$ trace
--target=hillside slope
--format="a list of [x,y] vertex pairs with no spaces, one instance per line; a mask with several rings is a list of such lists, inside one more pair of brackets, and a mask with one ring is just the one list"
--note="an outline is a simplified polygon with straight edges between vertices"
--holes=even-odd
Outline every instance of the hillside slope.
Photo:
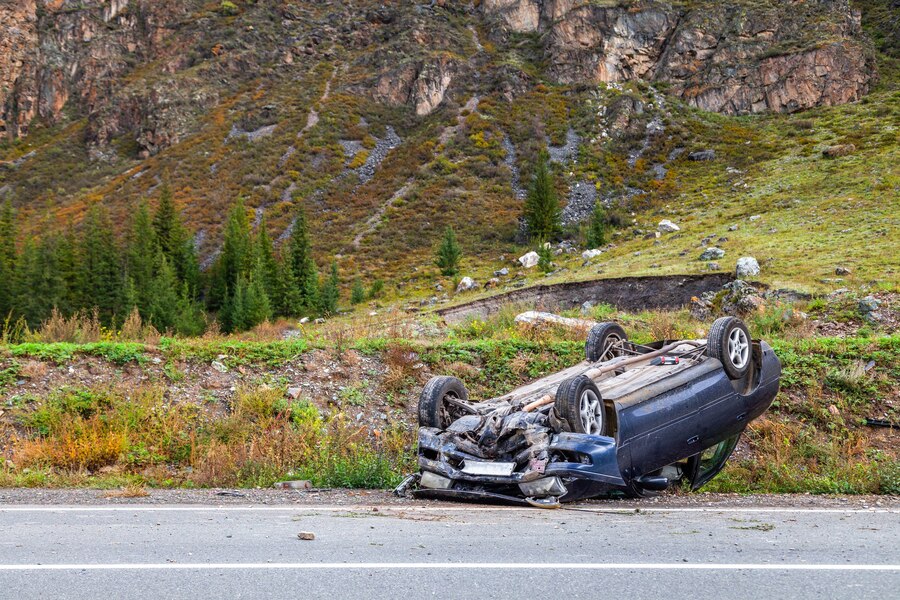
[[[875,24],[878,55],[860,29],[860,14],[843,0],[811,2],[599,2],[491,0],[474,7],[448,2],[209,2],[194,0],[82,2],[32,0],[0,5],[0,28],[7,32],[0,71],[5,141],[0,142],[0,199],[9,197],[27,219],[29,235],[80,218],[88,206],[101,201],[124,223],[139,198],[157,198],[161,181],[168,178],[204,256],[216,255],[225,210],[240,194],[259,218],[264,211],[274,239],[288,231],[297,204],[310,214],[316,253],[322,263],[336,255],[343,273],[391,278],[404,295],[432,288],[431,250],[445,225],[454,225],[466,250],[465,268],[482,279],[528,248],[516,242],[524,186],[536,153],[549,144],[566,210],[567,235],[575,238],[596,197],[636,222],[619,231],[600,268],[607,274],[697,272],[708,268],[696,248],[706,236],[727,237],[724,270],[742,253],[755,254],[763,263],[763,277],[777,285],[817,289],[838,264],[849,266],[859,282],[897,278],[891,240],[897,236],[899,100],[884,18]],[[643,238],[662,217],[679,221],[683,232],[655,242]],[[596,265],[580,270],[574,257],[557,278],[596,276]],[[865,2],[862,15],[881,15],[889,2]],[[714,149],[714,161],[690,161],[692,151]],[[822,151],[839,144],[846,155],[827,159]],[[888,68],[876,77],[875,56]]]

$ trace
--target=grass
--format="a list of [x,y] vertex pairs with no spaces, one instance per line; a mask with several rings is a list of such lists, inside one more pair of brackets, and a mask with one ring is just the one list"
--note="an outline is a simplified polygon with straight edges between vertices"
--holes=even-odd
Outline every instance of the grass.
[[299,476],[319,486],[362,487],[387,487],[396,483],[401,473],[412,468],[409,429],[389,424],[374,434],[338,413],[324,418],[314,406],[303,402],[285,402],[283,390],[269,387],[242,387],[236,392],[232,408],[223,415],[212,419],[192,403],[171,404],[165,401],[163,388],[143,386],[124,390],[104,387],[62,389],[31,405],[15,409],[13,417],[23,436],[10,458],[15,467],[0,471],[0,485],[47,485],[96,484],[100,475],[116,481],[127,481],[126,490],[141,486],[268,486],[285,477]]
[[[382,426],[371,428],[316,399],[286,399],[284,383],[275,378],[240,377],[236,390],[213,404],[187,399],[171,401],[166,387],[180,385],[165,375],[166,364],[138,363],[138,367],[161,372],[148,384],[107,381],[95,387],[63,386],[39,395],[10,396],[0,427],[7,437],[6,458],[12,462],[0,470],[0,485],[33,486],[92,485],[119,490],[131,487],[266,486],[285,478],[303,478],[325,487],[389,487],[414,468],[414,418],[394,416]],[[782,390],[765,416],[751,425],[736,456],[706,490],[735,492],[898,493],[898,454],[889,439],[862,425],[867,416],[900,420],[900,410],[892,403],[900,376],[900,336],[819,338],[797,336],[789,327],[769,340],[783,363]],[[446,337],[432,340],[352,339],[336,357],[339,361],[357,351],[377,360],[385,370],[368,372],[365,381],[350,381],[340,393],[340,404],[354,413],[382,400],[411,408],[427,373],[453,374],[463,379],[473,399],[489,398],[581,360],[584,345],[562,330],[521,330],[511,325],[511,309],[490,320],[454,328]],[[684,312],[625,314],[603,305],[594,307],[594,317],[619,319],[636,340],[696,334],[701,325]],[[239,364],[267,371],[286,357],[283,342],[254,342]],[[183,369],[205,364],[223,348],[222,340],[191,340],[178,360]],[[44,370],[33,367],[41,361],[29,357],[28,370],[40,377]],[[52,364],[58,353],[32,351]],[[8,358],[2,369],[18,373],[19,365]],[[312,350],[291,346],[292,360]],[[106,355],[98,359],[117,369],[118,363]],[[766,325],[749,321],[754,330]],[[238,352],[237,341],[227,349]]]

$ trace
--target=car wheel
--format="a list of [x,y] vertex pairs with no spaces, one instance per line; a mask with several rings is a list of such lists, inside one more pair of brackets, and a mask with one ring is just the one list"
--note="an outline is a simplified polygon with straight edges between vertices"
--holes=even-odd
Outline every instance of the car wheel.
[[723,317],[715,321],[710,329],[707,341],[707,355],[719,360],[730,379],[739,379],[745,375],[750,368],[752,349],[751,337],[748,329],[741,320],[735,317]]
[[458,418],[470,412],[458,405],[468,401],[468,395],[465,386],[461,380],[455,377],[447,376],[438,376],[430,379],[423,389],[420,395],[418,409],[418,416],[419,426],[445,429]]
[[606,421],[603,401],[599,390],[592,380],[583,374],[563,381],[557,390],[554,408],[565,430],[576,433],[596,435],[606,435]]
[[594,362],[602,360],[608,360],[622,353],[615,345],[628,339],[624,330],[618,323],[604,322],[593,326],[589,332],[585,347],[585,352],[587,360]]

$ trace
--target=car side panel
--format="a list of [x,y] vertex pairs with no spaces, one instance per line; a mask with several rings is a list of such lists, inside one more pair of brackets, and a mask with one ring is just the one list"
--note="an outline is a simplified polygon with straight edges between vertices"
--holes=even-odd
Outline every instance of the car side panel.
[[699,452],[700,446],[699,412],[709,400],[723,394],[721,369],[700,376],[686,384],[667,391],[647,400],[622,407],[618,415],[619,423],[620,459],[629,462],[635,476],[650,472],[685,457]]

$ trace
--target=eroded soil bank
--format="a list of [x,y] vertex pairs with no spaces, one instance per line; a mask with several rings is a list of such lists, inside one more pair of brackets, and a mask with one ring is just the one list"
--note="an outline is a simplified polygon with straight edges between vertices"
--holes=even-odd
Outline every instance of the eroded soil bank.
[[614,306],[619,310],[635,312],[657,309],[676,309],[687,305],[694,296],[698,297],[709,291],[717,291],[734,278],[730,274],[714,273],[706,275],[682,275],[651,277],[614,278],[527,287],[460,305],[437,310],[447,323],[454,324],[475,318],[483,319],[500,311],[503,306],[511,304],[538,307],[545,310],[564,310],[580,306],[589,301],[595,304],[607,303]]

